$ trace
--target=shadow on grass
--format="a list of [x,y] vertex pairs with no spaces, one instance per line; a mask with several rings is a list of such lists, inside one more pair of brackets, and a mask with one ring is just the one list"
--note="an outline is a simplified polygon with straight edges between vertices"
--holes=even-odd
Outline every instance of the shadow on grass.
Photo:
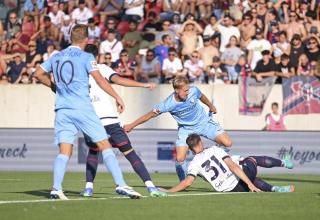
[[320,184],[320,180],[311,180],[295,179],[288,178],[272,177],[264,177],[261,179],[271,181],[289,182],[296,182],[309,183]]

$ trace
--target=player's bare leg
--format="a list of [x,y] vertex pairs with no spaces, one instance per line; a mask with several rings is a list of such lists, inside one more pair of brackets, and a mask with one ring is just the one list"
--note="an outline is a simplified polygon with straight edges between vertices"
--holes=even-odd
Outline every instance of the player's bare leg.
[[220,134],[215,138],[215,142],[219,144],[219,145],[223,145],[225,147],[229,147],[229,149],[232,145],[232,141],[229,135],[225,132],[224,132]]
[[184,146],[180,147],[176,147],[176,163],[175,168],[176,166],[176,171],[180,181],[182,181],[186,178],[187,168],[186,156],[188,152],[189,148],[187,146]]
[[53,187],[50,196],[53,199],[57,199],[66,200],[68,199],[64,194],[62,190],[62,184],[66,169],[68,161],[72,154],[72,145],[67,143],[60,143],[59,146],[59,153],[55,160],[54,165],[53,183]]

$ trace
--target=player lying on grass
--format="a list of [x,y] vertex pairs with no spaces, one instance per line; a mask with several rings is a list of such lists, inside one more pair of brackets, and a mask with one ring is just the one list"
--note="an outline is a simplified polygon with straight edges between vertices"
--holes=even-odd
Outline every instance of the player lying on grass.
[[189,134],[193,133],[197,133],[207,138],[227,147],[231,147],[232,143],[228,135],[222,128],[219,123],[213,120],[212,119],[201,105],[200,101],[209,107],[209,112],[216,113],[216,108],[208,99],[197,87],[189,85],[189,80],[184,76],[177,76],[173,81],[174,92],[163,101],[155,106],[153,110],[137,119],[133,122],[124,126],[125,131],[129,132],[137,126],[165,112],[169,112],[178,123],[178,137],[176,141],[176,150],[177,154],[176,159],[176,171],[180,181],[184,180],[186,176],[187,170],[186,156],[188,151],[188,147],[186,143],[186,140]]
[[[165,197],[167,193],[159,191],[152,181],[150,175],[140,157],[136,154],[127,135],[121,126],[118,117],[119,115],[115,105],[111,97],[102,90],[91,76],[89,77],[90,91],[90,96],[93,106],[107,133],[110,135],[109,140],[113,148],[118,148],[130,163],[134,170],[146,185],[149,192],[152,197]],[[98,150],[96,145],[91,141],[89,137],[85,135],[86,144],[89,146],[89,152],[87,157],[86,170],[86,185],[82,195],[86,197],[91,197],[93,194],[93,183],[95,178],[98,165]],[[142,83],[121,77],[117,74],[111,68],[104,64],[97,64],[98,68],[102,76],[110,82],[120,85],[130,87],[139,87],[152,89],[156,87],[156,84],[150,83]],[[93,55],[97,60],[98,54],[98,47],[92,44],[88,44],[85,49],[85,51]],[[126,194],[126,192],[119,189],[115,190],[121,194]],[[125,56],[125,53],[121,54]]]
[[179,192],[191,186],[197,176],[200,176],[210,183],[215,190],[219,192],[259,192],[263,191],[268,192],[294,192],[294,186],[273,186],[262,180],[256,177],[257,173],[257,166],[265,167],[269,168],[274,167],[285,167],[289,169],[293,168],[292,162],[287,158],[280,160],[271,157],[261,156],[250,156],[241,161],[242,168],[232,160],[230,156],[222,149],[216,146],[206,149],[204,149],[200,136],[196,134],[190,134],[187,139],[187,143],[190,149],[195,155],[188,168],[188,174],[186,179],[175,186],[167,190],[163,189],[163,191],[170,192]]
[[[117,106],[121,113],[124,109],[124,105],[122,100],[105,79],[101,75],[97,66],[96,61],[92,55],[83,51],[87,43],[88,37],[88,30],[87,26],[78,24],[73,27],[71,34],[72,45],[65,49],[55,54],[42,64],[36,71],[35,75],[41,83],[51,88],[56,93],[55,108],[55,142],[59,149],[59,153],[54,162],[53,186],[50,195],[51,199],[61,199],[66,200],[68,199],[64,194],[62,190],[62,184],[66,170],[67,164],[72,154],[73,144],[79,130],[86,133],[102,153],[103,160],[106,167],[112,175],[119,189],[124,192],[132,198],[140,198],[141,195],[132,190],[125,182],[116,157],[108,140],[109,135],[107,134],[95,112],[89,97],[89,74],[102,89],[116,100]],[[51,81],[49,73],[53,72],[54,78],[54,83]]]

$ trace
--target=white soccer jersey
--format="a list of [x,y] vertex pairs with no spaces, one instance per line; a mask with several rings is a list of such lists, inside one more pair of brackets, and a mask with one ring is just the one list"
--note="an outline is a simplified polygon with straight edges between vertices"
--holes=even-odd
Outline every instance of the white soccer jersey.
[[190,163],[188,169],[188,175],[191,175],[195,177],[198,175],[206,179],[213,187],[217,191],[222,192],[226,192],[230,191],[235,188],[239,181],[239,178],[234,174],[230,170],[226,164],[223,159],[230,156],[222,149],[214,146],[213,147],[206,149],[202,152],[196,155]]
[[[113,97],[112,97],[102,90],[91,75],[90,75],[89,79],[90,89],[90,95],[91,101],[97,114],[101,121],[104,126],[120,122],[118,118],[119,116]],[[112,77],[112,76],[116,74],[114,70],[111,69],[111,68],[104,64],[98,64],[98,68],[102,76],[110,82]]]

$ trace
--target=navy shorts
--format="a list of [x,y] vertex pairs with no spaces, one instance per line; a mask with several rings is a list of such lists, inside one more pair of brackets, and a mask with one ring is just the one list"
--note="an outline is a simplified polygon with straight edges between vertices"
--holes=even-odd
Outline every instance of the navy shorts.
[[[252,182],[254,182],[256,178],[257,174],[257,166],[256,162],[253,158],[249,157],[248,157],[244,159],[242,163],[242,168],[244,172],[251,181]],[[244,182],[240,179],[237,185],[236,186],[231,192],[248,192],[250,191],[246,183]]]
[[[119,123],[114,123],[116,124],[112,124],[104,126],[105,130],[110,137],[108,139],[113,148],[118,148],[121,152],[125,152],[132,149],[132,146],[130,141],[126,133],[120,125]],[[94,150],[97,149],[96,145],[90,139],[87,135],[84,135],[86,144],[91,148]]]

